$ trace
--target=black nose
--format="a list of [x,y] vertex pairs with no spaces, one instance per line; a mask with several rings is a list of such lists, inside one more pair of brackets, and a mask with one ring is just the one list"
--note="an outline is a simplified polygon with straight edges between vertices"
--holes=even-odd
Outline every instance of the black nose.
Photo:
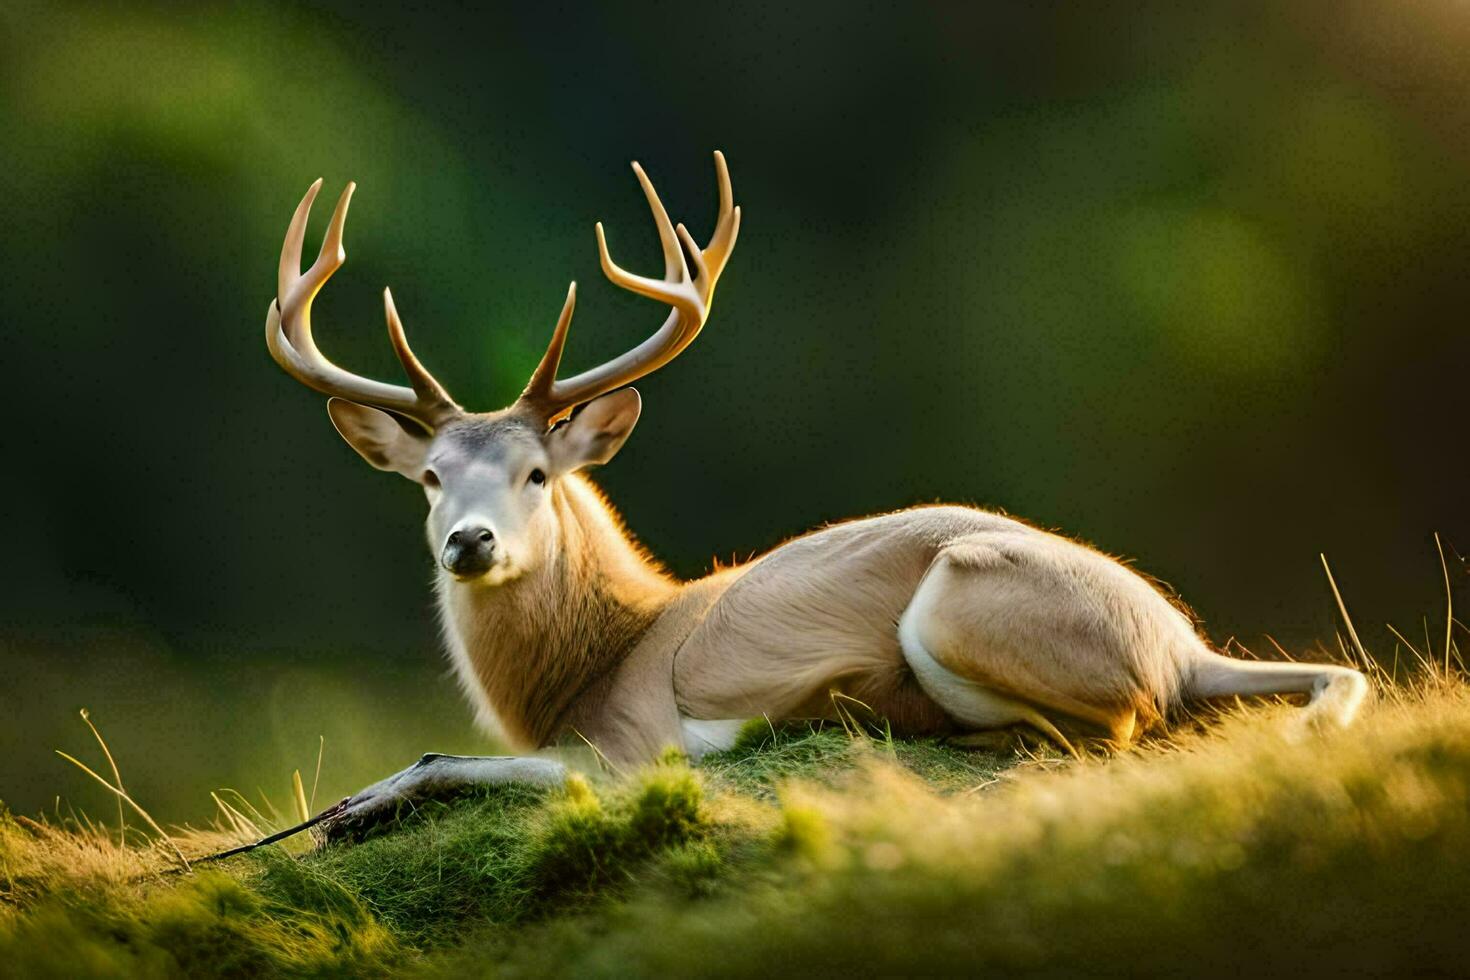
[[473,576],[482,574],[490,568],[494,552],[494,535],[490,529],[482,526],[475,526],[458,529],[449,535],[441,556],[441,563],[445,569],[458,576]]

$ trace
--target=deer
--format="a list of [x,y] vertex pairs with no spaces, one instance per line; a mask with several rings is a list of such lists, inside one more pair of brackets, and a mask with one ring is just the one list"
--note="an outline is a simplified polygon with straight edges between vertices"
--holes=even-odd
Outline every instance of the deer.
[[389,289],[382,292],[388,336],[410,384],[386,384],[342,369],[318,350],[310,321],[313,298],[344,262],[343,229],[356,184],[345,186],[312,266],[300,271],[308,216],[323,182],[312,183],[288,225],[266,324],[267,350],[285,373],[327,398],[327,412],[338,433],[371,466],[416,482],[427,499],[426,539],[434,565],[438,612],[449,657],[480,727],[524,755],[481,758],[428,753],[413,765],[348,797],[311,820],[328,840],[390,818],[405,803],[509,782],[558,787],[568,778],[568,764],[539,752],[580,738],[612,767],[638,766],[672,747],[694,759],[730,747],[746,722],[840,721],[843,705],[861,705],[899,737],[970,737],[1022,728],[1074,750],[1066,733],[1122,748],[1192,703],[1236,696],[1306,695],[1301,725],[1345,729],[1370,691],[1362,672],[1335,664],[1255,661],[1230,657],[1210,646],[1185,608],[1154,581],[1088,545],[1003,514],[965,505],[930,504],[824,525],[750,560],[686,582],[674,579],[635,539],[586,471],[610,462],[631,435],[643,407],[633,384],[680,356],[700,335],[741,227],[725,157],[715,152],[719,212],[708,244],[701,248],[683,223],[673,224],[643,167],[631,164],[656,226],[664,267],[661,279],[628,272],[611,259],[602,223],[594,226],[601,268],[609,282],[669,309],[660,327],[625,353],[570,377],[558,376],[578,294],[572,282],[543,356],[516,401],[497,412],[470,412],[459,405],[412,352]]

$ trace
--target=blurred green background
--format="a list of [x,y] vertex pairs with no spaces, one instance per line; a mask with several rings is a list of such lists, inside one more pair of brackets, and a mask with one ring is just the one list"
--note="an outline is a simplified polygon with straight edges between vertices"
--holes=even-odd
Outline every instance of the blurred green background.
[[261,331],[285,223],[311,179],[361,184],[347,231],[348,262],[315,306],[322,348],[361,372],[397,381],[378,295],[390,283],[419,353],[464,404],[485,410],[510,401],[540,354],[570,278],[584,288],[567,362],[573,371],[628,347],[660,322],[660,311],[601,280],[591,225],[600,218],[623,265],[657,273],[657,240],[626,162],[643,161],[672,211],[703,239],[713,223],[712,148],[726,151],[746,221],[708,330],[680,362],[641,384],[646,408],[636,436],[600,478],[641,538],[683,576],[756,552],[823,520],[943,498],[1004,508],[1130,557],[1183,592],[1215,639],[1304,646],[1337,628],[1317,553],[1326,551],[1367,642],[1389,652],[1383,623],[1443,631],[1443,584],[1431,532],[1444,534],[1452,580],[1463,582],[1470,540],[1464,436],[1470,341],[1470,8],[1458,0],[1090,5],[749,4],[509,5],[463,11],[320,5],[74,7],[10,2],[0,9],[0,205],[6,413],[4,579],[0,586],[0,799],[25,812],[67,801],[106,814],[112,803],[51,751],[97,754],[75,711],[86,705],[111,740],[129,787],[164,820],[205,818],[218,785],[286,800],[291,768],[311,771],[325,735],[322,797],[340,795],[428,750],[484,750],[439,653],[417,488],[369,469],[334,435],[320,400],[269,361]]

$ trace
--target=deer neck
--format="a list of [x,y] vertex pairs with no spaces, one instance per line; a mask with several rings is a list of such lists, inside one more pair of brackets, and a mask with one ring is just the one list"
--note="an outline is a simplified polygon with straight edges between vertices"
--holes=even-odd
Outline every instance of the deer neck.
[[497,586],[459,583],[441,571],[437,586],[445,631],[462,685],[478,706],[482,722],[521,747],[541,747],[558,736],[569,707],[581,692],[615,669],[680,588],[630,537],[616,512],[590,481],[574,474],[559,480],[552,490],[553,529],[541,567]]

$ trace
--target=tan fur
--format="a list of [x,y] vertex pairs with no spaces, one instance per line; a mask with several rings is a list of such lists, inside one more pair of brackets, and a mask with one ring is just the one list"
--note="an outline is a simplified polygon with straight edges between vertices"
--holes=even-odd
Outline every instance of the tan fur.
[[[854,702],[887,719],[898,736],[967,730],[915,679],[899,640],[899,621],[913,620],[915,638],[942,668],[1015,706],[1014,715],[996,723],[1027,723],[1065,743],[1055,726],[1088,726],[1122,746],[1165,716],[1207,664],[1212,694],[1241,680],[1212,666],[1222,661],[1239,673],[1256,667],[1210,653],[1183,612],[1142,576],[1089,548],[1000,515],[960,506],[922,507],[831,526],[795,539],[754,561],[687,584],[672,581],[630,538],[603,496],[583,477],[569,473],[554,486],[534,569],[500,585],[460,581],[441,573],[441,607],[463,684],[482,705],[482,716],[522,749],[541,747],[566,737],[584,738],[617,765],[638,762],[682,741],[680,719],[832,719]],[[1301,687],[1335,669],[1305,665],[1286,674],[1249,677],[1252,692]]]
[[996,691],[1100,726],[1115,736],[1131,733],[1140,717],[1145,728],[1164,715],[1178,697],[1186,661],[1202,646],[1189,621],[1147,583],[1119,564],[1073,542],[1023,526],[958,538],[939,555],[915,601],[928,603],[928,619],[920,633],[926,648],[947,669]]
[[759,559],[686,584],[672,581],[629,537],[608,503],[587,479],[572,474],[559,482],[550,501],[554,519],[540,567],[504,585],[465,584],[442,575],[441,600],[464,686],[479,695],[512,743],[530,749],[570,736],[585,739],[617,765],[648,759],[664,746],[681,744],[680,718],[835,719],[858,704],[888,721],[898,736],[967,730],[915,679],[899,640],[901,619],[915,620],[913,636],[942,668],[1015,706],[1014,717],[1065,742],[1053,723],[1095,732],[1122,746],[1161,719],[1185,696],[1197,662],[1210,654],[1185,615],[1147,580],[1092,549],[1003,516],[962,506],[922,507],[834,525],[792,540]]
[[503,584],[460,583],[441,574],[439,588],[441,611],[449,631],[457,640],[454,651],[464,687],[483,695],[486,708],[503,735],[519,747],[538,747],[564,733],[571,704],[620,665],[679,590],[626,536],[617,517],[590,482],[574,474],[559,481],[551,493],[556,533],[547,540],[542,568]]
[[[466,688],[482,694],[506,735],[523,748],[537,747],[574,731],[619,763],[649,757],[665,744],[679,744],[678,718],[836,718],[843,694],[890,721],[898,735],[952,731],[955,724],[916,683],[899,647],[896,625],[923,582],[942,579],[945,590],[997,587],[980,581],[948,581],[952,565],[964,580],[984,575],[979,537],[1052,540],[1082,556],[1095,554],[997,515],[960,507],[928,507],[832,526],[794,540],[756,561],[686,585],[669,581],[630,541],[603,498],[582,477],[565,478],[552,501],[560,529],[543,569],[502,586],[465,585],[445,576],[440,590]],[[1116,733],[1132,707],[1143,704],[1154,718],[1177,688],[1177,670],[1160,691],[1118,665],[1128,659],[1100,651],[1092,674],[1069,672],[1077,657],[1055,649],[1039,664],[1031,649],[973,649],[946,640],[934,651],[945,665],[1012,697],[1096,722]],[[1157,615],[1181,617],[1141,580]],[[934,629],[962,632],[978,624],[939,619]],[[944,598],[957,611],[968,608],[963,595]],[[1131,573],[1094,555],[1125,578]],[[1075,626],[1080,640],[1089,626]]]

